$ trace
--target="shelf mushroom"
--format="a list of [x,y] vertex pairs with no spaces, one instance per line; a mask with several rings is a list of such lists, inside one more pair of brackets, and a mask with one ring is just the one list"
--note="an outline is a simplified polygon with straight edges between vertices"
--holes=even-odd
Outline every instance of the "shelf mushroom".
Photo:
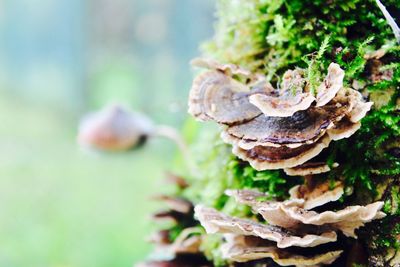
[[[275,89],[258,74],[252,76],[247,72],[236,66],[219,64],[205,61],[206,63],[196,65],[212,69],[199,75],[194,81],[189,98],[189,113],[200,120],[211,120],[225,126],[221,136],[223,141],[233,146],[233,153],[243,160],[249,162],[256,170],[279,169],[292,168],[303,164],[320,154],[323,149],[329,146],[330,142],[350,137],[360,128],[360,121],[366,114],[372,106],[372,102],[365,102],[360,93],[353,89],[343,87],[344,72],[337,63],[330,63],[327,75],[315,92],[311,92],[302,69],[289,70],[284,74],[280,89]],[[236,73],[244,74],[247,79],[237,77]]]
[[[337,240],[337,232],[341,232],[348,237],[357,238],[354,231],[365,224],[374,220],[383,218],[386,214],[381,211],[384,202],[377,202],[364,206],[356,205],[347,207],[341,210],[317,212],[310,209],[323,206],[328,203],[336,201],[343,195],[343,185],[339,182],[335,184],[335,188],[327,191],[327,184],[324,182],[317,185],[311,190],[307,190],[298,185],[290,190],[291,198],[284,201],[263,200],[268,196],[263,193],[253,190],[227,190],[226,194],[234,198],[238,203],[250,206],[254,213],[261,215],[265,222],[252,219],[245,219],[229,216],[217,210],[199,205],[195,206],[195,215],[208,234],[222,234],[225,238],[225,242],[220,248],[221,253],[226,260],[233,262],[247,262],[269,258],[281,266],[318,266],[322,264],[331,264],[344,252],[333,245]],[[309,249],[306,255],[302,255],[298,247]],[[325,245],[324,249],[319,249],[321,245]]]

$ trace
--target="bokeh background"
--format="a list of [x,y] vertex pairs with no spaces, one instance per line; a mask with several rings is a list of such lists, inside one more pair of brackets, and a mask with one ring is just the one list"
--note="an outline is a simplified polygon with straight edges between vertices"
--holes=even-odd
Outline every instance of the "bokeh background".
[[0,267],[92,267],[129,266],[145,257],[151,246],[143,241],[155,226],[148,216],[158,205],[148,200],[151,194],[164,190],[161,180],[164,172],[174,164],[175,146],[166,140],[152,140],[144,149],[117,155],[83,153],[77,146],[75,140],[79,118],[88,111],[99,109],[109,103],[119,102],[147,114],[157,122],[182,128],[186,117],[186,99],[192,77],[192,71],[188,64],[189,60],[199,54],[199,43],[212,37],[214,0],[0,0]]

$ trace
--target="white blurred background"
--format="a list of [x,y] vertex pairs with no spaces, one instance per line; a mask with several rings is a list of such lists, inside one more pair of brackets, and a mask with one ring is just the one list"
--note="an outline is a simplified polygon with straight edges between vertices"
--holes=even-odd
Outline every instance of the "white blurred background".
[[146,113],[156,121],[181,128],[186,118],[186,100],[192,77],[188,61],[199,54],[198,47],[201,41],[212,37],[214,0],[0,0],[0,212],[0,266],[15,267],[29,266],[86,267],[132,266],[133,262],[143,259],[151,247],[143,241],[153,227],[148,216],[157,205],[147,200],[160,186],[163,172],[173,164],[174,145],[163,140],[152,140],[145,149],[119,155],[87,154],[80,152],[75,142],[78,120],[87,111],[98,109],[111,102],[121,102],[135,110]]

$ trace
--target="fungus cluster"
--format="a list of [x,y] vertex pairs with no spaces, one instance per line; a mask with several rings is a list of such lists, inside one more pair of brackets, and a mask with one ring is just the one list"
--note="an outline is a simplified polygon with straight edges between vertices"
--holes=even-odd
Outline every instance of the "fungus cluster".
[[[300,185],[291,190],[291,198],[282,202],[276,201],[265,201],[266,194],[252,190],[226,190],[227,195],[235,198],[238,203],[250,206],[255,214],[261,215],[263,221],[257,221],[253,219],[245,219],[228,216],[212,208],[208,208],[200,205],[195,207],[195,216],[209,234],[223,234],[225,238],[225,244],[220,248],[223,256],[226,260],[236,262],[247,262],[266,258],[270,258],[281,266],[313,266],[332,263],[344,252],[332,244],[332,249],[317,249],[322,245],[336,242],[339,234],[356,239],[355,230],[372,220],[384,218],[385,214],[381,210],[384,202],[377,202],[364,206],[349,206],[343,209],[334,211],[328,210],[320,212],[310,209],[320,207],[330,202],[335,201],[343,195],[343,186],[339,183],[333,190],[326,190],[326,183],[321,183],[309,192],[300,193]],[[310,250],[305,253],[297,248],[309,248]]]
[[208,234],[222,234],[225,242],[219,249],[224,259],[231,263],[250,262],[269,259],[281,266],[318,266],[334,262],[343,253],[343,247],[338,246],[338,237],[349,238],[357,238],[355,230],[374,220],[383,218],[386,214],[381,211],[384,203],[379,201],[364,206],[356,205],[332,209],[329,204],[337,202],[344,195],[344,184],[339,181],[333,182],[316,180],[314,175],[328,172],[339,164],[328,164],[318,156],[331,142],[350,137],[361,127],[360,121],[372,107],[372,102],[365,102],[361,94],[354,89],[343,87],[344,72],[337,63],[330,63],[326,76],[315,92],[312,91],[302,69],[288,70],[283,76],[277,90],[261,76],[231,64],[221,64],[211,60],[195,59],[194,65],[210,69],[196,77],[189,98],[189,113],[201,121],[214,121],[223,126],[221,137],[223,141],[233,146],[232,153],[258,171],[283,169],[288,176],[305,176],[306,183],[292,188],[289,192],[290,198],[283,201],[273,200],[265,193],[254,190],[228,190],[224,193],[229,197],[234,198],[237,203],[249,206],[255,215],[250,218],[241,218],[227,215],[213,208],[206,207],[200,204],[195,207],[195,215]]
[[310,89],[302,69],[289,70],[284,74],[279,88],[275,89],[260,75],[254,75],[237,66],[220,64],[213,61],[196,59],[193,63],[197,66],[206,67],[211,69],[199,75],[194,81],[189,98],[189,113],[201,121],[211,120],[225,126],[221,136],[223,140],[233,146],[233,153],[241,159],[250,163],[256,170],[283,169],[290,173],[288,169],[298,167],[319,155],[323,149],[329,146],[330,142],[349,137],[361,127],[360,121],[371,108],[373,102],[365,102],[361,94],[353,89],[343,87],[344,72],[337,63],[330,63],[327,74],[315,93]]

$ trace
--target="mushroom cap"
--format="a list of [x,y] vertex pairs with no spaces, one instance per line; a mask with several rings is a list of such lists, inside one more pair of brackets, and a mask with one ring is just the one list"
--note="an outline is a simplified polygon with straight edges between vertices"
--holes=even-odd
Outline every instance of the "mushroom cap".
[[191,202],[185,199],[177,197],[165,195],[158,195],[154,197],[154,200],[160,201],[164,203],[172,210],[183,214],[187,214],[193,211],[193,206]]
[[159,230],[151,235],[148,239],[149,242],[156,244],[160,246],[169,245],[171,241],[169,237],[170,235],[170,231],[168,230]]
[[[325,162],[307,162],[303,164],[292,168],[288,168],[284,169],[284,171],[287,175],[292,176],[302,176],[319,174],[329,172],[331,169],[330,165],[329,167]],[[335,162],[332,167],[336,167],[339,165]]]
[[[298,205],[299,201],[298,199],[289,200],[281,202],[271,201],[263,201],[256,198],[250,198],[247,191],[247,197],[243,198],[239,191],[227,191],[231,195],[240,203],[245,204],[250,206],[254,212],[259,213],[269,224],[291,229],[298,229],[306,225],[317,225],[319,226],[326,225],[342,231],[346,236],[355,237],[354,231],[368,222],[385,217],[385,213],[380,211],[383,206],[383,202],[377,202],[364,206],[357,205],[355,206],[349,206],[344,209],[337,211],[326,211],[321,213],[304,209],[303,207]],[[256,197],[259,193],[255,193]]]
[[184,177],[177,175],[173,173],[167,172],[166,175],[165,182],[169,184],[175,185],[176,186],[181,190],[185,189],[185,188],[189,187],[189,183],[188,182]]
[[331,139],[335,141],[346,138],[348,138],[358,131],[361,127],[361,123],[359,122],[353,122],[347,117],[346,117],[333,127],[327,131],[328,134]]
[[266,170],[291,168],[302,164],[318,155],[324,148],[328,147],[331,140],[328,136],[326,136],[313,144],[307,144],[294,148],[282,147],[275,147],[257,146],[249,150],[245,150],[235,145],[233,147],[232,152],[241,159],[249,162],[252,167],[259,171]]
[[306,83],[303,77],[304,75],[303,71],[299,69],[285,71],[280,90],[276,90],[268,93],[269,94],[254,94],[249,97],[250,102],[259,108],[266,116],[277,117],[291,117],[295,112],[308,109],[315,100],[315,97],[308,92],[304,92],[304,87]]
[[336,233],[332,231],[323,232],[321,235],[307,234],[303,236],[298,236],[292,235],[284,229],[275,226],[259,223],[255,221],[247,219],[242,219],[228,216],[212,208],[207,208],[198,204],[195,208],[195,216],[200,222],[208,234],[221,233],[229,233],[241,235],[254,236],[260,237],[260,238],[276,242],[278,248],[285,248],[293,246],[302,247],[313,247],[318,245],[336,241],[337,237]]
[[219,71],[208,71],[199,75],[194,81],[189,97],[189,113],[195,117],[203,121],[212,120],[224,124],[230,124],[246,122],[261,114],[260,110],[249,102],[248,96],[251,94],[249,87],[239,82]]
[[372,102],[367,102],[363,101],[363,97],[362,97],[361,93],[355,90],[349,90],[349,94],[351,95],[352,99],[354,102],[354,106],[349,115],[350,121],[354,123],[358,122],[363,118],[365,117],[367,113],[372,107],[374,103]]
[[337,229],[341,231],[344,235],[356,238],[354,231],[367,223],[372,221],[376,219],[380,219],[386,216],[386,214],[380,211],[382,209],[384,202],[375,202],[365,206],[355,205],[357,206],[349,206],[344,209],[335,212],[333,211],[327,211],[320,213],[312,211],[305,211],[304,209],[293,207],[288,208],[285,212],[287,213],[289,217],[295,219],[304,224],[321,225],[328,224]]
[[258,107],[265,115],[275,117],[287,117],[292,116],[295,112],[308,109],[315,100],[317,108],[318,107],[324,106],[332,100],[343,86],[344,72],[337,63],[331,63],[328,68],[328,74],[318,88],[316,97],[313,96],[311,92],[306,91],[306,79],[303,77],[305,72],[299,69],[285,71],[283,78],[282,87],[279,91],[279,95],[255,94],[249,97],[251,103]]
[[274,97],[269,95],[257,93],[249,96],[249,101],[263,112],[266,116],[279,117],[288,117],[292,116],[295,112],[308,109],[315,100],[313,96],[308,93],[300,93],[293,96]]
[[165,222],[177,224],[178,223],[186,217],[187,215],[177,211],[173,210],[162,210],[164,211],[159,211],[152,214],[152,219],[157,222]]
[[292,200],[296,200],[300,199],[304,201],[302,207],[307,210],[324,205],[330,202],[338,201],[344,193],[344,185],[340,182],[336,182],[332,189],[330,181],[327,181],[320,183],[311,189],[305,185],[298,185],[294,187],[289,190],[290,198]]
[[317,90],[316,102],[316,106],[323,106],[330,102],[336,95],[343,86],[343,81],[345,74],[345,72],[341,69],[339,65],[335,63],[331,63],[328,68],[328,73],[324,80],[320,85]]
[[111,151],[128,150],[140,143],[141,138],[150,134],[154,129],[153,123],[146,117],[140,114],[131,112],[120,106],[114,105],[115,106],[110,106],[96,113],[90,114],[81,121],[79,128],[78,141],[82,146]]
[[326,131],[345,116],[345,112],[349,109],[349,105],[342,105],[338,107],[334,104],[320,108],[313,107],[304,111],[299,111],[290,117],[269,117],[262,114],[249,122],[231,126],[226,129],[227,133],[239,139],[243,140],[241,147],[245,149],[249,149],[256,145],[260,145],[267,146],[271,143],[281,145],[297,145],[315,142],[324,135]]
[[[198,235],[199,232],[197,227],[193,227],[191,228],[187,228],[182,231],[171,245],[163,249],[167,249],[174,254],[196,254],[200,252],[200,247],[202,240],[202,239],[201,235]],[[197,234],[195,235],[192,234]]]
[[246,236],[230,235],[225,235],[226,243],[222,245],[220,249],[221,251],[222,257],[230,261],[239,262],[246,262],[259,259],[270,258],[275,262],[281,266],[314,266],[322,264],[331,264],[340,256],[343,251],[340,250],[327,252],[319,255],[307,256],[297,255],[275,247],[258,238]]
[[196,267],[214,267],[214,264],[213,264],[206,259],[203,255],[196,255],[190,254],[188,255],[184,254],[181,254],[177,255],[173,258],[164,259],[152,260],[145,262],[141,262],[137,264],[133,265],[136,267],[181,267],[185,266]]

